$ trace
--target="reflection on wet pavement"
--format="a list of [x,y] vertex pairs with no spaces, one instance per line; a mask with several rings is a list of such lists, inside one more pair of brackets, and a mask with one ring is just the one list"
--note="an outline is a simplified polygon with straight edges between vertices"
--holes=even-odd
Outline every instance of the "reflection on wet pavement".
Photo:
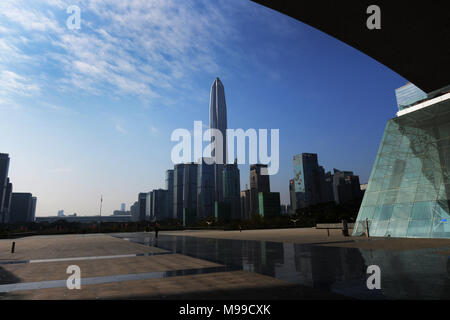
[[[401,251],[373,250],[314,245],[309,245],[260,241],[199,238],[185,236],[161,235],[156,241],[151,234],[137,233],[135,234],[117,234],[113,236],[141,244],[154,246],[177,253],[221,264],[234,270],[244,270],[258,273],[297,284],[308,286],[327,292],[340,294],[350,297],[364,299],[450,299],[450,260],[448,256],[435,254],[436,249],[405,250]],[[369,265],[378,265],[381,270],[381,290],[368,290],[366,283],[369,276],[366,272]]]
[[[158,272],[152,272],[133,274],[129,274],[110,276],[95,277],[85,278],[81,278],[81,285],[91,285],[115,282],[119,282],[150,279],[156,279],[179,276],[202,274],[221,272],[234,271],[229,267],[206,267],[204,268],[187,269]],[[16,282],[9,284],[0,285],[0,293],[17,291],[30,290],[44,289],[66,287],[67,284],[66,280],[55,280],[51,281],[30,282],[20,283]]]

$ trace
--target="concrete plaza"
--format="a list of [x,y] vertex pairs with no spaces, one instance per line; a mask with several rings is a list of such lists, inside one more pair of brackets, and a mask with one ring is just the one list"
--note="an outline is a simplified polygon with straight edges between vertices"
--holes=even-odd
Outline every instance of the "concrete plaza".
[[[450,252],[450,240],[414,239],[375,239],[344,237],[339,230],[332,231],[328,237],[326,230],[306,229],[279,229],[273,230],[215,231],[195,231],[161,232],[157,240],[152,233],[148,233],[36,236],[11,240],[0,240],[0,299],[264,299],[347,299],[351,298],[374,299],[399,298],[391,292],[398,292],[403,282],[396,282],[397,274],[413,278],[424,270],[422,263],[433,264],[428,269],[428,277],[422,277],[418,286],[426,289],[408,291],[406,286],[400,298],[432,298],[450,298],[449,292],[448,256]],[[365,287],[365,267],[374,261],[381,265],[385,271],[383,279],[387,286],[383,292],[372,292]],[[81,289],[69,290],[65,284],[69,275],[65,272],[70,265],[77,265],[81,271]],[[408,266],[408,261],[419,268],[391,266],[391,260]],[[16,244],[15,254],[10,252],[13,240]],[[436,279],[441,279],[443,284],[436,287]]]

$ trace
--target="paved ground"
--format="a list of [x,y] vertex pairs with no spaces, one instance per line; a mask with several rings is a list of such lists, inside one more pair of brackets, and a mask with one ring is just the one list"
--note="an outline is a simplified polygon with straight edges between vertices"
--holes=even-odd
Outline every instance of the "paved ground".
[[[3,260],[19,260],[42,259],[77,257],[118,255],[132,253],[141,253],[158,252],[165,251],[158,248],[142,246],[105,235],[97,234],[91,235],[34,236],[10,240],[0,239],[0,262]],[[15,253],[11,254],[11,246],[13,241],[16,243],[15,248]]]
[[[324,297],[332,299],[342,299],[339,295],[325,293],[303,286],[296,285],[271,277],[252,272],[244,271],[214,272],[215,268],[224,267],[220,264],[167,251],[156,247],[134,243],[107,235],[64,235],[62,236],[37,236],[11,240],[0,240],[0,291],[9,289],[16,284],[25,285],[24,289],[7,292],[0,292],[0,299],[161,299],[165,298],[176,299],[229,299],[233,298],[246,299],[295,299],[301,295],[306,299]],[[83,284],[81,290],[68,290],[64,283],[69,276],[66,272],[68,265],[80,266],[82,279],[101,280],[99,284]],[[204,274],[189,274],[178,276],[176,272],[209,270],[213,268],[213,272]],[[131,276],[130,280],[124,282],[117,279],[127,275]],[[12,241],[16,242],[15,253],[10,252]],[[175,272],[172,276],[167,276],[171,272]],[[138,281],[132,278],[142,277]],[[48,286],[50,288],[38,288]]]
[[[318,290],[315,286],[321,287],[321,281],[328,281],[333,268],[322,264],[315,267],[310,257],[327,264],[342,260],[345,265],[353,262],[350,253],[325,252],[319,257],[320,251],[296,251],[292,244],[307,244],[317,248],[358,248],[383,252],[433,248],[443,257],[450,252],[450,240],[416,239],[375,239],[343,237],[340,230],[332,230],[329,237],[326,230],[302,229],[224,231],[195,231],[161,232],[162,237],[166,236],[165,249],[156,247],[153,233],[122,234],[123,239],[107,235],[84,235],[38,236],[12,240],[0,240],[0,299],[264,299],[343,299],[338,287],[333,289],[327,285],[326,290]],[[65,281],[69,276],[66,272],[68,265],[77,265],[81,268],[82,290],[68,290]],[[207,239],[259,240],[251,248],[244,242],[235,247],[228,247],[228,242],[217,243]],[[346,273],[352,286],[361,286],[359,277],[352,280],[352,274],[361,270],[347,271],[341,267],[335,267]],[[223,261],[224,254],[245,263],[237,269],[230,267],[233,263]],[[283,280],[306,276],[311,278],[303,278],[301,284]],[[126,237],[145,240],[141,243],[129,242]],[[242,259],[234,254],[239,255],[243,249],[249,254]],[[12,241],[16,243],[15,253],[10,252]],[[179,252],[180,244],[188,250]],[[438,269],[434,274],[445,272]],[[276,246],[268,244],[276,241]],[[286,251],[280,255],[279,249]],[[254,259],[248,263],[245,259]],[[215,258],[209,259],[211,253]]]

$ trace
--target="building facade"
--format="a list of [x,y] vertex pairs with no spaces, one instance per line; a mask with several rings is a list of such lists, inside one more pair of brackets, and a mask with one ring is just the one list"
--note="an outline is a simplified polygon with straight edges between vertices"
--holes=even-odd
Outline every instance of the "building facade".
[[227,161],[227,139],[226,135],[227,125],[227,111],[224,87],[219,78],[216,78],[211,88],[210,101],[210,129],[216,129],[220,131],[222,135],[222,146],[219,146],[213,135],[211,138],[211,146],[213,147],[213,151],[211,155],[216,160],[216,164],[214,166],[215,190],[215,201],[223,201],[223,172],[224,165]]
[[399,110],[398,117],[388,121],[377,155],[354,229],[353,235],[361,235],[366,232],[366,225],[371,236],[378,236],[432,238],[450,238],[450,93],[444,93],[439,96],[409,107],[399,103]]
[[166,173],[166,177],[165,182],[166,186],[166,190],[168,190],[168,215],[172,220],[174,216],[174,170],[167,170]]
[[152,219],[154,219],[157,221],[165,220],[169,218],[169,204],[168,197],[169,193],[168,190],[161,189],[157,189],[152,191]]
[[145,221],[147,212],[146,207],[147,209],[147,194],[149,193],[139,193],[138,198],[138,209],[137,220],[135,221]]
[[267,165],[259,164],[255,164],[250,166],[250,200],[251,198],[250,209],[251,215],[259,215],[259,198],[258,196],[259,192],[270,192],[270,184],[269,175],[262,175],[262,169],[267,170]]
[[183,196],[184,176],[184,172],[185,164],[176,164],[174,167],[174,205],[173,218],[178,220],[182,220],[183,218]]
[[360,183],[359,176],[355,175],[350,171],[341,171],[334,168],[333,181],[333,185],[334,201],[339,204],[350,202],[360,199],[362,195]]
[[276,192],[259,192],[258,196],[259,204],[259,215],[264,218],[272,218],[280,216],[281,214],[280,193]]
[[240,173],[238,168],[237,161],[233,164],[225,164],[223,172],[224,195],[224,199],[223,201],[229,205],[230,214],[230,218],[237,220],[241,219],[240,189]]
[[145,221],[150,221],[152,220],[154,216],[153,211],[153,191],[149,191],[151,192],[146,193],[146,197],[145,212]]
[[248,189],[241,192],[241,212],[242,220],[250,220],[251,216],[251,211],[250,207],[251,205],[250,190]]
[[183,187],[183,204],[182,209],[183,214],[182,218],[184,227],[191,224],[197,220],[197,197],[198,165],[195,163],[185,164],[184,170]]
[[198,166],[197,191],[197,218],[200,220],[210,217],[214,217],[215,183],[215,176],[214,165],[208,163],[211,163],[209,158],[206,162],[204,157],[201,162]]
[[8,154],[4,154],[0,153],[0,222],[6,220],[5,200],[6,196],[6,192],[8,180],[8,175],[10,159]]
[[35,202],[31,193],[12,193],[11,200],[11,208],[9,220],[10,223],[26,223],[34,221],[34,217],[35,213],[34,211],[36,207]]

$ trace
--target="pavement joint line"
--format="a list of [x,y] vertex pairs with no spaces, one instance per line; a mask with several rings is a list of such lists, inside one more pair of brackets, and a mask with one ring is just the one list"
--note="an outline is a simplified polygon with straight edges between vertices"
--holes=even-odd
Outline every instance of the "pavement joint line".
[[[108,276],[81,278],[81,286],[86,285],[90,285],[138,280],[155,279],[159,279],[171,277],[201,274],[216,273],[221,272],[238,271],[238,268],[231,268],[224,266],[220,266],[218,267],[209,267],[190,269],[185,269],[162,271],[144,273],[128,274]],[[56,288],[67,287],[67,280],[53,280],[51,281],[31,282],[7,284],[0,285],[0,293],[6,293],[15,291],[34,290]]]
[[91,260],[106,259],[125,258],[132,257],[149,256],[160,255],[171,254],[175,253],[168,251],[166,252],[143,253],[135,254],[114,255],[104,256],[78,257],[61,258],[47,259],[22,260],[0,261],[0,265],[18,264],[39,263],[57,262],[72,261]]

